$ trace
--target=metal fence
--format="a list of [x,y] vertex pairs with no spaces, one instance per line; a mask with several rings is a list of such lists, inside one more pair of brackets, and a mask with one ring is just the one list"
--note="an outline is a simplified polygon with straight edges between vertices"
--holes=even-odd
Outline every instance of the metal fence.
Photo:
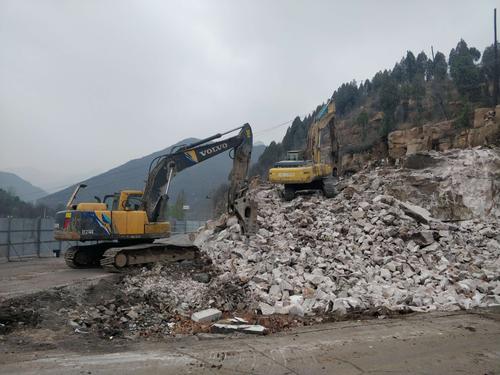
[[19,259],[26,257],[43,257],[54,256],[54,250],[61,251],[70,246],[54,240],[53,231],[54,220],[51,218],[39,218],[35,219],[17,218],[0,218],[0,259],[3,258],[9,261]]
[[[63,252],[69,247],[75,245],[77,241],[64,241],[66,242],[55,241],[53,232],[54,222],[54,218],[38,218],[34,219],[24,218],[0,218],[0,261],[14,261],[29,257],[50,257],[54,256],[54,251]],[[183,220],[171,221],[172,229],[172,234],[185,233],[193,232],[203,225],[204,221]]]
[[197,231],[199,228],[205,224],[205,221],[187,220],[170,220],[172,233],[173,234],[185,233],[189,233]]

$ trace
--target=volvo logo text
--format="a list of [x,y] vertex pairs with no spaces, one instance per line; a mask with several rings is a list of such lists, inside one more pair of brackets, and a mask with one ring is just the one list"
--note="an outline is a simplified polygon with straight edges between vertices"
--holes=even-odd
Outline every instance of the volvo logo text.
[[205,150],[200,150],[200,154],[204,157],[220,151],[224,150],[228,148],[228,144],[227,143],[223,143],[212,147]]

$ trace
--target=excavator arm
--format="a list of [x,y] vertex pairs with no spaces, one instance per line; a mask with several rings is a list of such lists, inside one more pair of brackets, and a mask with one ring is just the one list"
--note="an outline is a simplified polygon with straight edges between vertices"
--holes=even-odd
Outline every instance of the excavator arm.
[[[253,223],[256,214],[255,203],[251,202],[245,193],[248,188],[247,176],[251,155],[253,140],[252,130],[248,123],[240,127],[236,128],[222,134],[217,134],[189,145],[179,146],[173,149],[171,153],[157,157],[151,162],[143,197],[143,207],[150,222],[163,221],[168,201],[168,193],[172,179],[178,173],[185,169],[200,163],[224,152],[234,150],[233,167],[230,176],[230,185],[228,199],[228,207],[230,212],[236,214],[239,218],[244,230],[253,231]],[[220,141],[210,142],[236,130],[240,130],[237,135]]]

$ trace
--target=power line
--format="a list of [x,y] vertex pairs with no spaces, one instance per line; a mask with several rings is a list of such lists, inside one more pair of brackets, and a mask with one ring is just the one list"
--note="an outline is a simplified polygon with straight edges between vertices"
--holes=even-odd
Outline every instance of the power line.
[[[130,167],[125,170],[110,171],[101,173],[100,175],[105,175],[104,178],[110,177],[123,174],[125,176],[136,177],[138,176],[130,172],[132,172],[139,169],[143,170],[145,166],[141,165],[140,166]],[[265,133],[272,131],[287,125],[293,122],[295,118],[290,120],[289,120],[254,132],[254,135]],[[50,190],[63,189],[69,188],[88,181],[98,176],[93,176],[75,183],[56,186],[50,187],[46,189]],[[111,185],[111,182],[107,182],[90,186],[93,188],[107,186]],[[26,197],[29,197],[39,195],[35,192],[32,194],[23,195]],[[39,199],[42,199],[58,192],[57,191]],[[116,167],[112,169],[120,168],[121,167]],[[299,116],[304,118],[305,116]]]
[[293,119],[282,123],[260,130],[256,132],[253,133],[256,134],[260,134],[271,131],[275,129],[277,129],[290,123],[293,122]]

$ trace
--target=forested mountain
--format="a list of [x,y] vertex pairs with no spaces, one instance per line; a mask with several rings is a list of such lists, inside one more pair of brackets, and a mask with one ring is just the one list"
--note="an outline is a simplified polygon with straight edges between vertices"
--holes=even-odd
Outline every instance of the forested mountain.
[[[175,216],[181,216],[180,207],[185,204],[190,206],[187,217],[196,220],[211,218],[212,210],[211,194],[220,184],[226,182],[232,165],[232,161],[228,153],[224,153],[185,170],[174,177],[169,193],[170,199],[170,212]],[[171,148],[180,144],[188,144],[198,140],[190,137],[168,148],[140,158],[132,160],[108,171],[83,181],[88,186],[79,192],[76,202],[89,201],[95,201],[94,196],[102,198],[104,195],[126,189],[134,189],[143,190],[150,163],[156,157],[170,152]],[[47,196],[38,202],[52,207],[56,207],[66,203],[76,185],[67,188]],[[253,148],[252,163],[257,160],[265,148],[264,144]]]
[[10,193],[14,196],[18,197],[22,200],[28,202],[35,201],[40,198],[48,194],[40,188],[34,185],[13,173],[0,171],[0,188]]
[[8,216],[19,218],[33,218],[53,215],[56,211],[42,205],[34,204],[30,202],[26,202],[21,199],[10,192],[4,190],[0,188],[0,217],[10,217]]
[[[390,69],[380,71],[371,78],[360,83],[353,81],[344,83],[332,93],[332,97],[336,105],[337,115],[336,125],[340,131],[340,155],[367,150],[378,144],[386,142],[388,133],[397,129],[408,128],[431,122],[454,119],[456,127],[469,127],[472,123],[473,109],[480,106],[492,106],[493,99],[494,45],[488,47],[481,53],[478,49],[468,46],[464,40],[460,40],[455,48],[446,55],[439,51],[429,58],[423,51],[416,55],[411,51],[407,51],[404,57]],[[272,142],[266,149],[252,170],[253,174],[265,177],[269,168],[277,161],[285,157],[287,150],[305,148],[307,132],[320,105],[310,115],[302,119],[297,117],[287,131],[281,143]]]

